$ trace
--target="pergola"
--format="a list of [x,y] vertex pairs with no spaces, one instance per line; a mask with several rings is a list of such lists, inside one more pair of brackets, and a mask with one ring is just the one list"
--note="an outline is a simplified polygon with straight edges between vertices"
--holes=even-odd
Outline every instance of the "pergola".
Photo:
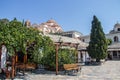
[[[57,42],[55,43],[56,49],[56,76],[58,73],[58,50],[60,46],[66,46],[75,47],[76,51],[77,50],[79,44],[75,43],[77,44],[71,43],[63,43],[65,42],[61,43]],[[75,61],[78,62],[78,59]],[[77,54],[76,56],[78,56]],[[78,52],[76,52],[76,53],[77,53]]]
[[58,35],[46,35],[48,36],[54,41],[56,48],[56,76],[58,73],[58,64],[59,66],[58,61],[58,49],[62,46],[74,47],[77,51],[76,53],[77,53],[76,57],[77,55],[77,58],[76,62],[78,63],[78,49],[79,51],[78,47],[79,49],[81,45],[82,47],[84,43],[78,39],[66,37]]
[[[83,50],[85,43],[81,41],[78,39],[66,37],[61,36],[57,35],[47,35],[45,36],[49,36],[53,41],[56,47],[56,76],[58,73],[58,64],[59,66],[58,61],[58,51],[60,47],[64,46],[68,47],[72,47],[76,49],[77,51],[76,50],[77,56],[76,54],[77,58],[76,61],[78,64],[78,51],[86,51],[84,50]],[[17,54],[16,54],[10,58],[12,58],[12,62],[11,66],[12,64],[12,69],[11,74],[12,72],[12,78],[14,78],[16,72],[15,67],[15,66],[17,62],[18,58]],[[27,54],[25,54],[23,58],[23,63],[24,65],[23,64],[24,70],[25,70],[27,62]],[[5,73],[8,74],[10,73]]]

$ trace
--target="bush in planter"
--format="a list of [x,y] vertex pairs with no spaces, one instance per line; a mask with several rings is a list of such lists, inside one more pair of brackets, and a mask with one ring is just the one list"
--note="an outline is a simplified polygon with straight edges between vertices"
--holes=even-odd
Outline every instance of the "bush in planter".
[[67,64],[74,63],[76,62],[76,58],[75,51],[74,49],[60,49],[59,52],[58,56],[59,54],[59,65],[63,66],[63,64]]

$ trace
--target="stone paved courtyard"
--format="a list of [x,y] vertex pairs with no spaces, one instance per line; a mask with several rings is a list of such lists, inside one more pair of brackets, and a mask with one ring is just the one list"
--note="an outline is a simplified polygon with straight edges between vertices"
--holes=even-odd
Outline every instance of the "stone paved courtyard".
[[59,75],[55,75],[55,72],[51,72],[49,71],[45,72],[41,70],[39,72],[39,69],[37,74],[33,73],[26,73],[25,77],[23,78],[26,80],[120,80],[120,61],[108,61],[106,62],[100,66],[84,66],[83,65],[81,74],[79,71],[77,74],[73,75],[67,75],[61,74],[64,72],[59,72]]

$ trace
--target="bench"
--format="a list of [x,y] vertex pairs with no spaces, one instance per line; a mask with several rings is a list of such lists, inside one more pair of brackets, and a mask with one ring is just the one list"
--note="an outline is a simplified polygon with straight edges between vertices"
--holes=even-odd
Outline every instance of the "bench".
[[81,71],[81,66],[77,64],[64,64],[63,66],[66,74],[67,71],[78,71],[76,72]]
[[26,70],[30,70],[32,74],[32,70],[36,69],[37,65],[36,67],[36,64],[32,63],[26,63],[28,64],[21,63],[23,64],[18,64],[16,65],[16,69],[20,72],[21,69],[23,72],[23,76],[24,74],[25,69]]
[[32,63],[29,63],[25,64],[18,64],[17,63],[16,68],[22,69],[26,68],[24,69],[36,69],[37,65],[36,67],[36,64]]

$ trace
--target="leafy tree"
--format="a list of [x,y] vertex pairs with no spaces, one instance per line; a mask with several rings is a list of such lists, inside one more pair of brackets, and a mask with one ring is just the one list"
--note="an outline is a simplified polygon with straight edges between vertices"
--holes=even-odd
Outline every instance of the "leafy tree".
[[95,15],[94,17],[93,15],[92,27],[91,31],[90,38],[89,46],[87,48],[88,52],[91,57],[92,58],[96,59],[97,62],[101,61],[99,60],[102,59],[106,58],[107,54],[107,40],[104,33],[100,22]]
[[42,55],[41,64],[46,65],[44,66],[55,67],[55,46],[53,42],[49,37],[45,36],[43,36],[43,40],[42,47],[43,45],[42,50]]
[[22,51],[25,55],[26,53],[26,51],[29,46],[34,43],[35,43],[34,48],[35,49],[32,51],[36,52],[34,50],[36,50],[37,52],[38,48],[42,47],[40,45],[42,42],[42,36],[38,33],[40,33],[39,31],[31,27],[32,28],[27,28],[27,27],[23,25],[23,23],[19,21],[15,18],[14,20],[10,21],[6,19],[1,19],[0,22],[0,45],[5,44],[9,53],[11,56],[15,54],[15,52]]
[[26,43],[27,47],[27,52],[29,56],[30,54],[30,60],[29,58],[30,62],[40,63],[41,57],[42,41],[43,38],[42,35],[38,34],[41,33],[33,28],[29,28],[28,34],[29,33],[28,35],[27,33],[27,45]]

